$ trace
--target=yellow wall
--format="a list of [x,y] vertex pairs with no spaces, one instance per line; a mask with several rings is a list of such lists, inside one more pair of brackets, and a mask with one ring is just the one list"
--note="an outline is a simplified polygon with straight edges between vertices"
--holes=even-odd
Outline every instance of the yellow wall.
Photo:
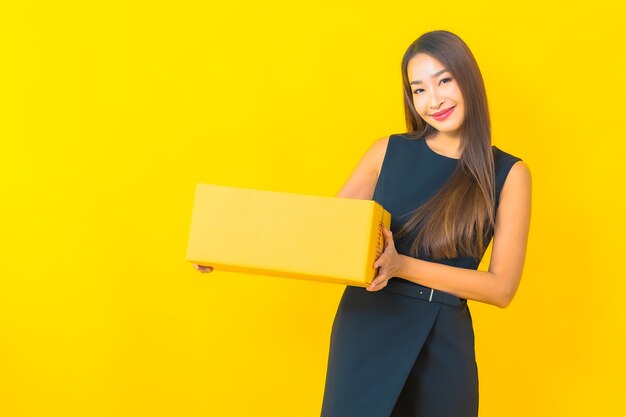
[[624,415],[624,290],[624,156],[624,8],[615,1],[528,1],[508,5],[467,2],[323,2],[99,1],[6,1],[0,4],[0,416],[319,416],[331,323],[344,286],[219,272],[202,276],[184,260],[195,183],[202,182],[332,196],[337,192],[364,151],[375,138],[404,131],[399,72],[400,59],[409,43],[426,30],[447,29],[459,34],[475,53],[487,85],[495,145],[526,160],[533,173],[533,217],[526,267],[517,297],[506,310],[471,301],[479,366],[481,417]]

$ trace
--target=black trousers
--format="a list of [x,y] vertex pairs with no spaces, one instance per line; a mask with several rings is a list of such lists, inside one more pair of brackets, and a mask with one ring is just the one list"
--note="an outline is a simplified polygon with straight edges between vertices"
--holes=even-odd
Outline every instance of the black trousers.
[[[457,306],[404,295],[383,289],[374,293],[357,286],[347,286],[343,294],[333,323],[321,417],[476,417],[478,413],[478,372],[475,358],[473,325],[467,302],[461,299]],[[417,290],[430,289],[410,282]]]

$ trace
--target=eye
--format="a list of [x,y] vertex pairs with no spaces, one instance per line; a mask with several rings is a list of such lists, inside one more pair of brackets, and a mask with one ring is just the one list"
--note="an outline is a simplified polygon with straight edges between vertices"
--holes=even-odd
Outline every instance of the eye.
[[[453,80],[452,78],[448,77],[441,79],[440,82],[441,83],[444,81],[448,81],[448,82]],[[423,90],[421,89],[417,89],[412,92],[415,94],[417,94],[419,90]]]

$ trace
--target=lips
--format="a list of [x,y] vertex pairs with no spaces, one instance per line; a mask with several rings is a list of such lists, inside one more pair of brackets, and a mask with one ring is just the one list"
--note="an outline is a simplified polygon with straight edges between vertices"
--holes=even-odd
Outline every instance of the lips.
[[448,108],[436,113],[435,113],[430,116],[441,116],[445,114],[455,107],[456,106],[451,106],[453,107]]

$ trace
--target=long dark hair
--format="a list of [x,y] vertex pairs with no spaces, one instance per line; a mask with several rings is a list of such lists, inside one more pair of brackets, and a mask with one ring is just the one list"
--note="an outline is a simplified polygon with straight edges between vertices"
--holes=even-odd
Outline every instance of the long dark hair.
[[412,92],[407,73],[408,62],[418,53],[424,53],[440,61],[450,72],[458,84],[464,100],[465,116],[461,129],[460,151],[462,155],[453,174],[443,187],[428,201],[413,211],[413,215],[394,236],[398,238],[406,234],[412,234],[419,227],[410,250],[413,256],[418,257],[418,248],[422,249],[425,255],[435,259],[470,256],[480,261],[491,239],[495,220],[495,173],[493,151],[491,144],[491,128],[485,87],[477,62],[467,45],[456,34],[443,30],[424,33],[410,45],[402,60],[402,76],[406,122],[409,137],[415,140],[435,134],[437,130],[425,122],[418,114],[413,105]]

